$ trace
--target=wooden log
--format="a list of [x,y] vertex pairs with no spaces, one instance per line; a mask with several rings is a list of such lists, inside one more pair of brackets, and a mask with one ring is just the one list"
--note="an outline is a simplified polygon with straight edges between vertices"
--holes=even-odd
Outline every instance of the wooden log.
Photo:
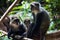
[[[8,34],[8,33],[2,30],[0,30],[0,32],[4,33],[0,36],[1,37],[2,37]],[[22,39],[27,40],[32,40],[34,39],[27,38],[25,37]]]
[[60,30],[54,32],[47,34],[46,35],[46,40],[60,40]]
[[[58,30],[58,31],[46,34],[46,40],[60,40],[60,30]],[[27,40],[32,40],[34,39],[27,38],[25,37],[22,39]],[[4,33],[5,34],[1,36],[7,35],[7,32],[2,31],[0,31]]]
[[[60,40],[60,30],[58,30],[58,31],[46,34],[46,40]],[[0,29],[0,31],[4,33],[5,34],[1,36],[1,37],[8,34],[6,33],[8,32],[2,31]],[[26,40],[35,40],[33,39],[32,39],[24,37],[23,39]]]

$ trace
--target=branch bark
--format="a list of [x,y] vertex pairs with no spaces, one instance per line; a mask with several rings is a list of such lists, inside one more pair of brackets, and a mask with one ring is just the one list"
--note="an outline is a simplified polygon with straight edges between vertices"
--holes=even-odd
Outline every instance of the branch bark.
[[[19,0],[15,0],[7,10],[3,15],[0,20],[1,23],[7,15],[18,2],[19,4]],[[20,1],[21,1],[22,0],[20,0]]]
[[[2,31],[3,35],[0,36],[1,37],[2,37],[8,34],[8,33],[2,30],[0,30],[1,33]],[[25,37],[22,39],[27,40],[32,40],[34,39],[27,38]]]

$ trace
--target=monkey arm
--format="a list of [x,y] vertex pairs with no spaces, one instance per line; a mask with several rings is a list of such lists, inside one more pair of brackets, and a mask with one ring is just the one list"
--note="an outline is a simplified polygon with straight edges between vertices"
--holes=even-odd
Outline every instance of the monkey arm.
[[12,33],[13,33],[11,29],[10,29],[8,33],[8,38],[10,39]]
[[31,35],[34,24],[35,23],[31,23],[29,26],[27,33],[27,38],[31,38],[32,35]]
[[18,38],[21,39],[22,39],[27,36],[27,32],[25,32]]
[[45,15],[41,12],[42,13],[37,13],[37,16],[35,18],[35,23],[32,30],[32,35],[34,35],[36,33],[38,32],[36,31],[40,32],[38,31],[42,23],[44,16]]
[[15,35],[16,40],[17,39],[24,39],[22,38],[26,37],[26,31],[24,27],[24,25],[20,24],[19,29],[19,31],[17,33],[19,34]]

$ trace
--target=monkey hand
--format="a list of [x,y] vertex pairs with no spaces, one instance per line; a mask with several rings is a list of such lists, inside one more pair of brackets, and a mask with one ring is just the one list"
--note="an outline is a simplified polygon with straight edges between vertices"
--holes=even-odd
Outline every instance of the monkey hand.
[[8,38],[10,39],[9,35]]
[[12,36],[10,35],[8,35],[9,40]]
[[18,39],[23,39],[23,37],[19,35],[15,35],[15,38]]

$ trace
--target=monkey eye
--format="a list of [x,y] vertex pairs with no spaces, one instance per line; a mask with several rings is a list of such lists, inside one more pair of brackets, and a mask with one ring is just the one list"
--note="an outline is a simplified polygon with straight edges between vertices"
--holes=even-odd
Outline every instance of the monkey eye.
[[36,4],[31,4],[31,10],[33,10],[37,9],[38,11],[39,7],[39,3],[34,3]]
[[37,8],[38,7],[39,9],[39,4],[35,4]]
[[14,21],[16,22],[20,22],[19,19],[15,19]]
[[14,18],[13,23],[17,24],[20,23],[19,19],[15,19]]
[[13,16],[12,19],[14,19]]

